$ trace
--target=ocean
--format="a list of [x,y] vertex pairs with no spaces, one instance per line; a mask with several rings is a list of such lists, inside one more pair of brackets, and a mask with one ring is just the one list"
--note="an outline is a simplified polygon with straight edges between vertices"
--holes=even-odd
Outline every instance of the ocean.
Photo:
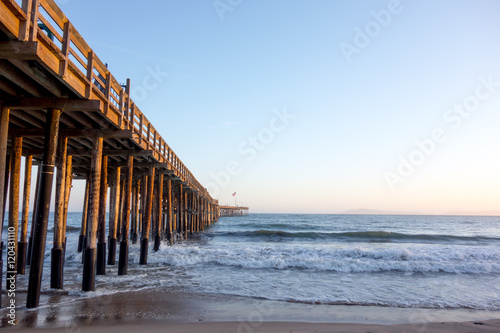
[[[96,277],[96,292],[88,293],[81,292],[82,259],[77,246],[81,213],[70,213],[68,217],[67,248],[64,285],[67,292],[76,297],[91,297],[124,291],[157,288],[168,288],[179,291],[213,294],[236,295],[261,299],[314,304],[371,305],[394,307],[439,309],[448,308],[500,311],[500,217],[466,216],[327,215],[279,214],[252,214],[240,217],[224,217],[201,233],[192,236],[188,241],[172,246],[163,243],[158,253],[153,251],[151,241],[147,266],[139,266],[139,245],[131,245],[129,275],[117,276],[117,266],[107,266],[107,275]],[[49,293],[50,251],[52,244],[52,234],[49,230],[46,252],[42,290]],[[18,277],[18,290],[26,290],[28,275]]]

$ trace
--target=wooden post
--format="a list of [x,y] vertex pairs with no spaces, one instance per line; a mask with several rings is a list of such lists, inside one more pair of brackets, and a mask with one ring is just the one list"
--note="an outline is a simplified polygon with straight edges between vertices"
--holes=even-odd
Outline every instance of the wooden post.
[[65,195],[65,189],[67,158],[67,149],[68,137],[59,137],[58,153],[56,165],[57,170],[56,183],[54,222],[54,226],[53,247],[51,251],[51,274],[50,287],[54,289],[63,289],[63,247],[64,209],[66,196]]
[[178,231],[180,234],[180,238],[182,241],[183,237],[183,233],[182,235],[183,229],[183,203],[183,186],[180,182],[179,184],[178,203],[178,213],[177,211],[178,219]]
[[133,172],[133,156],[128,157],[128,167],[126,185],[124,201],[124,210],[122,222],[122,239],[120,243],[119,264],[118,271],[118,275],[126,275],[128,267],[128,243],[129,235],[130,213],[130,199],[132,186]]
[[27,234],[29,214],[29,208],[30,196],[31,184],[32,162],[32,155],[25,156],[25,172],[23,194],[22,223],[21,221],[21,238],[18,244],[18,253],[17,270],[18,274],[23,275],[25,274],[26,261],[27,255]]
[[63,228],[63,237],[62,235],[63,243],[63,269],[64,267],[65,258],[66,250],[66,246],[67,242],[66,237],[67,222],[68,208],[73,179],[72,168],[72,156],[67,156],[66,176],[66,180],[65,182],[66,186],[65,193],[65,201],[63,219],[64,223]]
[[91,167],[90,174],[89,197],[89,212],[86,237],[87,237],[86,247],[84,250],[83,276],[82,283],[82,291],[95,291],[96,256],[98,217],[100,198],[101,167],[102,159],[103,138],[95,136],[93,141]]
[[172,181],[170,177],[167,181],[167,211],[168,225],[167,240],[169,240],[171,245],[173,245],[172,226],[173,221],[172,210]]
[[85,247],[85,239],[88,214],[89,192],[89,178],[87,175],[84,199],[81,227],[80,232],[78,244],[78,252],[82,252]]
[[147,185],[146,204],[145,210],[143,213],[142,230],[140,252],[140,259],[139,264],[143,265],[147,264],[148,247],[149,241],[149,236],[151,227],[152,207],[153,199],[153,195],[155,172],[155,168],[150,166]]
[[32,257],[29,278],[27,297],[27,308],[33,308],[38,307],[39,303],[40,291],[43,269],[43,265],[49,213],[50,202],[52,191],[52,185],[54,174],[54,165],[58,139],[59,122],[61,110],[51,108],[47,111],[46,130],[44,142],[44,147],[43,160],[41,166],[40,185],[38,189],[38,207],[34,218],[35,220],[33,236]]
[[[8,177],[8,172],[6,172],[7,160],[7,151],[8,133],[9,117],[10,109],[5,108],[0,105],[0,216],[1,222],[0,231],[0,291],[2,288],[3,264],[3,243],[1,240],[2,239],[6,198],[6,177]],[[1,306],[1,291],[0,293],[0,308]]]
[[107,195],[108,183],[107,179],[108,157],[103,155],[102,160],[101,170],[100,193],[99,209],[98,224],[98,228],[97,232],[98,236],[97,253],[97,258],[96,275],[106,275],[106,219],[106,209]]
[[154,251],[158,251],[160,247],[161,241],[161,229],[163,217],[163,174],[159,173],[158,177],[157,190],[157,206],[158,204],[157,213],[155,233],[154,246]]
[[188,235],[188,211],[189,207],[188,202],[188,191],[184,192],[184,229],[185,233],[184,236],[187,241]]
[[33,238],[35,225],[35,221],[34,216],[36,216],[38,207],[38,195],[40,183],[41,173],[41,161],[37,161],[37,176],[35,188],[34,207],[32,217],[32,221],[31,226],[28,246],[27,265],[31,265],[32,253]]
[[115,265],[116,259],[117,232],[118,226],[119,212],[120,204],[120,178],[121,168],[117,167],[115,170],[113,184],[111,192],[110,207],[109,232],[109,242],[108,261],[108,265]]
[[[142,232],[144,226],[145,220],[145,214],[147,201],[146,197],[147,197],[148,186],[149,182],[148,175],[144,175],[142,179],[142,187],[140,193],[140,197],[139,214],[137,230],[138,232]],[[141,238],[142,240],[142,235]]]
[[136,181],[136,186],[133,187],[132,196],[133,201],[132,199],[133,205],[132,203],[131,230],[132,228],[131,238],[132,244],[136,244],[138,239],[138,223],[140,218],[139,217],[139,207],[140,207],[139,203],[140,201],[141,181],[140,179]]
[[6,286],[9,286],[17,277],[17,248],[19,224],[19,207],[20,185],[20,175],[23,137],[12,137],[12,145],[13,155],[11,159],[10,186],[9,195],[9,209],[8,232],[8,237],[7,248],[9,249],[8,253],[14,252],[14,262],[9,261],[12,257],[9,253],[9,260],[7,260],[6,281]]
[[126,180],[127,179],[124,179],[120,181],[120,192],[119,215],[118,222],[116,230],[117,235],[116,238],[117,238],[117,242],[122,240],[122,227],[124,215],[125,201]]
[[194,197],[195,193],[193,192],[192,191],[189,199],[190,201],[190,207],[191,211],[190,216],[190,231],[191,235],[194,231],[195,232],[194,209]]

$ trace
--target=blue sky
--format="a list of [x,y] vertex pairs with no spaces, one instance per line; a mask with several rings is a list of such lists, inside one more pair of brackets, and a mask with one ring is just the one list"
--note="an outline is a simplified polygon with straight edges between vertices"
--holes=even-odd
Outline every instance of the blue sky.
[[[223,203],[235,203],[231,193],[237,192],[238,204],[250,205],[252,212],[285,212],[332,213],[361,208],[392,211],[431,213],[466,211],[482,212],[499,211],[500,183],[500,84],[500,44],[498,40],[500,3],[496,1],[307,1],[303,0],[249,1],[130,1],[62,0],[59,5],[88,43],[121,83],[131,77],[137,104],[194,174]],[[436,128],[442,131],[443,142],[436,143],[426,154],[416,143],[431,139]],[[458,125],[453,106],[465,103],[471,109]],[[404,158],[409,164],[410,156],[416,162],[410,175],[398,173]],[[81,200],[77,191],[71,201],[72,210],[80,210]],[[358,51],[345,57],[346,44]],[[214,3],[228,10],[219,14]],[[161,73],[152,81],[150,72]],[[149,83],[153,83],[154,89],[143,90]]]

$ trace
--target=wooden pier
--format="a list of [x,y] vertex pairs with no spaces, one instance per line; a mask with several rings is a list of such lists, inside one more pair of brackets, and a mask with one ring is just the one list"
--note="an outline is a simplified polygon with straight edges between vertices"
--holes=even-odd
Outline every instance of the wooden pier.
[[[0,0],[0,217],[3,223],[4,212],[9,211],[8,224],[9,237],[7,247],[9,254],[15,253],[15,267],[7,263],[7,280],[18,274],[24,274],[29,264],[29,281],[26,307],[31,308],[38,307],[49,216],[51,193],[55,191],[55,204],[53,246],[51,250],[50,288],[63,289],[63,267],[66,248],[66,223],[69,199],[73,180],[84,179],[86,186],[78,251],[83,253],[82,291],[95,290],[95,274],[105,274],[110,269],[117,270],[119,275],[127,274],[129,243],[140,242],[140,264],[147,264],[149,242],[154,242],[153,250],[158,250],[162,241],[172,244],[183,239],[216,221],[219,216],[239,212],[220,207],[169,146],[130,97],[131,81],[120,84],[90,47],[53,0],[22,0],[22,7],[12,0]],[[28,225],[31,180],[36,181],[32,225]],[[25,157],[25,183],[20,185],[21,156]],[[30,179],[33,166],[37,171],[37,179]],[[20,201],[20,186],[24,186],[24,195]],[[9,192],[9,208],[4,206]],[[22,211],[21,222],[17,217]],[[7,240],[5,231],[2,239]],[[56,185],[52,188],[54,178]]]
[[221,205],[217,208],[219,208],[219,215],[220,217],[239,216],[243,216],[248,215],[249,209],[248,207],[234,206],[227,206]]

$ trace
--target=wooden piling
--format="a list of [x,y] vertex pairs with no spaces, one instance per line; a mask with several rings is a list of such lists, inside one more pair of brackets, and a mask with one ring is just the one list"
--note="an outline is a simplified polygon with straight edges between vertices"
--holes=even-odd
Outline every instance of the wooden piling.
[[[20,171],[21,167],[22,145],[23,140],[22,137],[13,137],[12,140],[13,148],[12,146],[13,153],[11,160],[10,185],[9,194],[9,221],[8,219],[9,240],[7,244],[10,253],[12,248],[14,255],[14,262],[7,261],[7,265],[6,286],[13,282],[8,282],[12,279],[16,280],[17,270],[17,253],[19,222],[19,207],[20,185]],[[12,242],[10,234],[13,234],[13,240]]]
[[18,253],[17,270],[18,274],[23,275],[25,274],[26,261],[27,255],[27,233],[29,217],[29,207],[30,199],[31,183],[32,163],[33,159],[31,154],[25,157],[25,174],[24,178],[23,199],[22,217],[21,224],[21,237],[18,243]]
[[63,242],[64,214],[66,184],[67,148],[68,138],[59,136],[58,153],[56,164],[57,171],[56,180],[56,185],[54,221],[53,247],[51,251],[51,278],[50,287],[54,289],[63,289]]
[[120,181],[120,189],[119,210],[119,215],[118,222],[116,230],[117,236],[116,235],[117,241],[117,242],[121,241],[122,237],[123,221],[125,213],[124,214],[125,203],[125,199],[126,183],[127,185],[126,179],[124,179]]
[[167,241],[168,239],[170,241],[170,245],[173,245],[172,226],[173,222],[173,218],[172,213],[173,215],[172,208],[172,182],[171,178],[168,178],[167,183],[167,214],[168,224]]
[[99,212],[101,176],[102,159],[103,137],[95,137],[93,141],[91,166],[89,192],[89,214],[87,224],[87,231],[86,235],[87,241],[86,247],[84,250],[83,276],[82,283],[82,291],[95,291],[96,256],[98,217]]
[[126,275],[128,268],[128,243],[129,235],[130,213],[130,199],[132,187],[133,175],[133,156],[128,157],[128,167],[127,174],[126,187],[124,197],[124,211],[122,221],[122,239],[120,243],[119,264],[118,271],[118,275]]
[[110,196],[110,207],[109,230],[109,242],[108,261],[108,265],[115,265],[116,260],[116,256],[117,234],[119,214],[120,202],[120,195],[121,191],[120,186],[120,180],[121,168],[117,167],[115,170],[113,184]]
[[138,227],[140,219],[140,207],[139,203],[140,201],[141,185],[141,181],[142,180],[138,179],[133,187],[132,192],[132,197],[131,226],[131,238],[132,244],[136,244],[138,239]]
[[45,134],[43,160],[41,166],[40,184],[38,192],[38,209],[34,217],[35,221],[33,236],[32,256],[31,263],[26,304],[27,308],[33,308],[38,307],[39,303],[40,291],[43,268],[43,263],[48,223],[50,201],[52,190],[52,185],[54,174],[54,165],[58,139],[59,121],[62,111],[52,108],[47,111],[46,130]]
[[178,227],[179,236],[182,241],[183,238],[183,216],[184,218],[183,209],[183,186],[180,182],[178,188],[178,209],[177,213]]
[[[0,168],[0,214],[1,222],[0,237],[1,239],[3,228],[4,216],[5,212],[6,194],[7,193],[6,186],[8,182],[8,178],[9,174],[7,170],[7,153],[8,131],[10,109],[6,108],[0,106]],[[0,257],[0,261],[3,259]],[[0,248],[0,253],[2,251]],[[1,275],[0,280],[1,282]]]
[[85,190],[83,207],[82,216],[81,226],[78,244],[78,252],[82,252],[85,246],[85,242],[88,214],[89,192],[89,178],[87,175]]
[[[0,105],[0,217],[1,221],[0,232],[0,290],[2,290],[3,268],[3,241],[2,241],[4,217],[5,211],[5,197],[6,191],[5,187],[6,181],[6,177],[9,174],[6,172],[7,154],[8,130],[10,109],[5,108]],[[0,308],[1,306],[1,291],[0,293]]]
[[143,214],[142,229],[141,239],[140,254],[140,259],[139,264],[143,265],[147,264],[148,247],[149,241],[149,237],[151,226],[152,208],[153,200],[153,196],[155,173],[155,167],[150,167],[148,176],[147,187],[147,192],[145,200],[145,210]]
[[66,176],[66,180],[65,182],[66,186],[65,193],[65,200],[63,218],[64,223],[63,224],[63,233],[62,237],[63,241],[63,270],[64,268],[65,257],[66,251],[66,247],[67,243],[66,236],[67,224],[68,208],[73,179],[72,168],[72,156],[67,156]]
[[188,223],[188,219],[189,215],[188,211],[189,207],[188,198],[188,193],[186,190],[184,193],[184,229],[185,231],[184,236],[187,241],[189,228]]
[[160,247],[161,241],[161,226],[164,224],[162,223],[163,217],[163,185],[164,187],[163,180],[163,173],[159,173],[158,177],[157,190],[157,212],[155,232],[154,247],[154,251],[158,251]]
[[98,228],[97,232],[98,236],[97,251],[96,275],[106,275],[106,218],[107,189],[108,189],[107,173],[108,165],[108,157],[103,155],[101,169],[100,190],[99,212],[98,221]]
[[38,196],[40,183],[41,173],[41,161],[39,161],[35,164],[37,164],[37,176],[35,188],[34,205],[32,217],[32,221],[30,230],[30,234],[28,244],[28,246],[27,265],[31,265],[32,253],[33,238],[35,226],[35,218],[33,218],[37,215],[38,207]]

